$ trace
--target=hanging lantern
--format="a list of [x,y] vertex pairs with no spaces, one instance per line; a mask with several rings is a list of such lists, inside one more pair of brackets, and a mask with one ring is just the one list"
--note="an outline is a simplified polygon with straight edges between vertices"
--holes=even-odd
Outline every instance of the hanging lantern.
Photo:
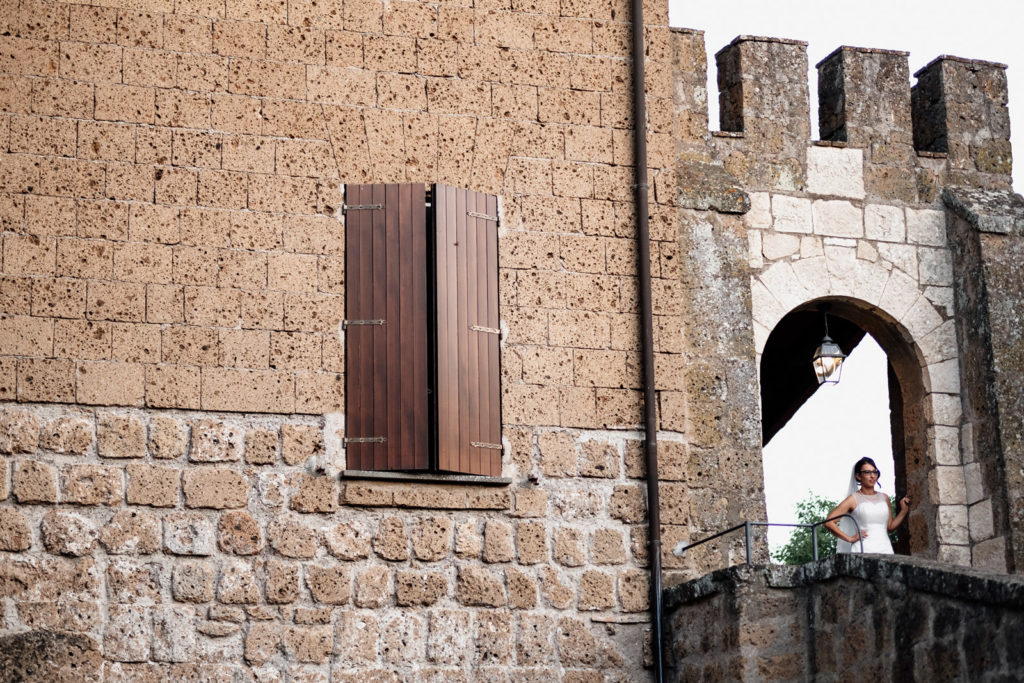
[[838,344],[832,340],[828,333],[827,314],[824,314],[825,320],[825,335],[812,357],[812,362],[819,385],[826,383],[839,383],[843,362],[846,356]]

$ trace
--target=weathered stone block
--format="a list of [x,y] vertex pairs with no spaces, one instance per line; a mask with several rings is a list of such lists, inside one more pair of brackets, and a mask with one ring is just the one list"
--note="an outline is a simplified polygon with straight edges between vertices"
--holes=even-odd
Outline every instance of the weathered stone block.
[[580,593],[578,607],[582,610],[591,610],[612,609],[615,605],[615,581],[614,576],[596,570],[587,570],[580,577]]
[[95,465],[75,464],[67,467],[63,473],[63,502],[85,505],[96,505],[117,506],[122,502],[124,495],[121,468]]
[[513,527],[507,523],[496,520],[488,520],[485,525],[484,534],[483,561],[490,563],[510,562],[513,558]]
[[271,547],[282,556],[294,558],[311,558],[316,554],[318,547],[317,532],[296,519],[286,518],[273,520],[268,527],[267,533]]
[[369,608],[376,608],[384,606],[388,602],[389,593],[390,573],[386,567],[378,566],[365,569],[357,573],[355,587],[355,603],[358,607]]
[[361,521],[354,521],[339,524],[326,530],[324,534],[324,540],[330,554],[342,560],[348,561],[362,559],[368,557],[371,549],[371,536],[369,531]]
[[251,565],[235,562],[224,565],[217,587],[217,601],[230,605],[245,604],[255,604],[259,602],[260,594],[255,574]]
[[342,605],[348,603],[351,593],[351,572],[347,567],[335,566],[305,565],[306,582],[314,601],[332,605]]
[[140,458],[146,456],[146,443],[145,428],[141,420],[132,416],[126,416],[110,413],[102,413],[98,416],[97,427],[97,445],[99,456],[109,458]]
[[103,651],[104,657],[110,660],[124,662],[140,662],[148,660],[150,653],[150,646],[152,631],[151,625],[150,608],[130,605],[111,605],[108,610],[107,624],[104,633]]
[[230,511],[222,514],[218,526],[218,546],[224,552],[240,555],[252,555],[258,553],[263,547],[263,532],[258,522],[247,511]]
[[186,506],[192,508],[242,508],[246,506],[249,490],[247,479],[239,471],[223,468],[197,468],[186,470],[182,478],[182,489],[184,493]]
[[19,453],[34,453],[39,443],[39,420],[31,411],[10,408],[0,411],[0,453],[8,454]]
[[99,540],[109,554],[149,554],[159,551],[161,546],[161,531],[160,520],[152,514],[137,510],[119,510],[100,531]]
[[194,513],[170,513],[163,518],[164,528],[164,547],[170,553],[178,555],[212,555],[216,548],[216,536],[213,523],[205,517]]
[[171,585],[172,595],[175,600],[180,602],[199,603],[210,602],[214,597],[214,567],[209,562],[201,561],[184,561],[175,564],[172,572]]
[[188,441],[188,430],[186,425],[173,418],[158,416],[152,418],[150,422],[149,449],[151,457],[159,459],[174,459],[184,455]]
[[304,463],[310,458],[322,454],[324,450],[324,446],[322,429],[315,425],[302,425],[286,424],[281,427],[281,451],[284,462],[289,465],[300,465]]
[[194,462],[216,462],[235,461],[241,459],[244,442],[244,434],[242,428],[235,425],[213,420],[200,420],[192,425],[192,444],[189,459]]
[[452,537],[453,523],[448,517],[434,517],[421,520],[413,532],[413,553],[416,559],[423,561],[436,561],[448,556],[452,549]]
[[408,559],[408,550],[409,540],[402,520],[397,517],[388,517],[380,521],[377,532],[373,540],[374,551],[384,559],[395,561],[400,561]]
[[459,569],[456,587],[456,597],[461,604],[468,606],[481,606],[500,607],[506,604],[507,600],[505,589],[499,577],[485,568],[479,567],[466,566]]
[[299,565],[271,559],[266,566],[266,573],[265,592],[267,602],[271,604],[288,604],[293,602],[298,598],[299,590]]
[[290,503],[291,509],[304,513],[326,513],[336,511],[338,506],[338,490],[334,478],[326,476],[315,476],[303,473],[298,475],[298,479],[295,485],[297,490],[292,497]]
[[245,435],[245,447],[244,456],[247,463],[260,465],[273,464],[277,461],[278,441],[278,432],[273,430],[259,430],[249,429]]
[[448,581],[444,574],[436,572],[398,571],[395,577],[395,587],[397,604],[403,606],[432,605],[448,593]]
[[35,460],[22,459],[15,462],[13,476],[13,493],[19,503],[57,503],[57,471],[53,466],[47,463]]
[[134,463],[127,466],[128,482],[126,497],[129,504],[146,505],[157,507],[176,507],[179,499],[179,480],[182,472],[174,468],[138,463]]
[[156,608],[153,612],[153,643],[151,657],[153,661],[182,662],[191,661],[196,655],[197,638],[194,623],[196,616],[192,608],[184,606],[165,606]]
[[863,171],[863,149],[828,147],[813,145],[807,148],[807,192],[819,195],[844,197],[854,199],[863,199],[865,195]]
[[73,416],[64,416],[44,425],[40,433],[39,446],[44,449],[53,451],[57,453],[83,455],[89,452],[93,442],[93,426],[91,421],[85,417]]
[[0,508],[0,550],[11,551],[22,551],[31,548],[32,536],[31,529],[27,519],[21,511],[11,508]]
[[84,517],[70,512],[49,511],[44,516],[41,529],[44,546],[50,553],[74,556],[82,556],[91,552],[95,544],[97,533],[94,525]]

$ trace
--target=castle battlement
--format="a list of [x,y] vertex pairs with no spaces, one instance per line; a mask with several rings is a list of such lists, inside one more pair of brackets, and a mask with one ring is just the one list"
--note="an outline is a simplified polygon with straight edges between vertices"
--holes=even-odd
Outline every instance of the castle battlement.
[[[942,55],[914,74],[918,82],[911,87],[907,51],[841,46],[817,64],[819,141],[864,149],[865,181],[882,198],[909,201],[935,201],[934,187],[943,184],[964,184],[1008,188],[1012,163],[1005,64]],[[682,132],[712,140],[718,161],[745,183],[772,188],[796,190],[802,188],[805,164],[801,159],[811,140],[807,42],[742,34],[715,54],[720,107],[720,131],[697,130],[692,123]],[[679,70],[677,89],[684,93],[700,86],[700,68]],[[675,30],[674,41],[691,43],[684,51],[703,49],[703,33]]]

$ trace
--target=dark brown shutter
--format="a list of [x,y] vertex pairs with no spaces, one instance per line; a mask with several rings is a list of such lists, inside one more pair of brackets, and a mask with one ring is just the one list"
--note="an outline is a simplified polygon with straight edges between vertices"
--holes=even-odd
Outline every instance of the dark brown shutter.
[[501,474],[498,305],[497,220],[497,197],[437,184],[433,193],[436,240],[437,374],[438,466],[439,470],[494,476]]
[[346,427],[347,468],[363,470],[421,470],[430,468],[430,440],[428,378],[428,340],[427,239],[425,188],[422,184],[346,185]]

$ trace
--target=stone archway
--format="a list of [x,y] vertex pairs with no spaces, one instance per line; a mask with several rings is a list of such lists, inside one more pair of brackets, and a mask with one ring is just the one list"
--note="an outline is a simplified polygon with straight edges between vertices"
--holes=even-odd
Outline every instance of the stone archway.
[[970,565],[965,482],[960,453],[961,408],[956,335],[952,319],[929,300],[916,281],[901,270],[854,258],[822,256],[774,263],[752,280],[752,302],[759,369],[771,332],[785,322],[786,316],[816,309],[820,302],[830,302],[830,314],[844,319],[875,338],[889,357],[894,458],[897,462],[897,485],[904,484],[917,501],[910,519],[910,552]]

